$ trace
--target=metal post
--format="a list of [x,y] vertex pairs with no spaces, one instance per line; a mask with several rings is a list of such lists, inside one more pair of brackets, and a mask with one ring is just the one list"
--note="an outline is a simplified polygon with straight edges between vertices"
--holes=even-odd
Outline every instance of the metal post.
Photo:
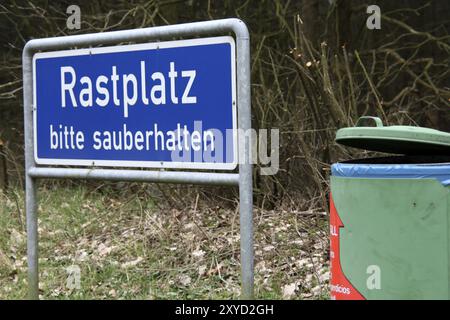
[[26,215],[27,237],[27,251],[28,271],[29,299],[38,299],[39,295],[39,289],[38,285],[39,281],[38,268],[38,226],[36,196],[36,180],[29,175],[29,171],[34,165],[33,125],[32,84],[32,62],[27,51],[28,50],[24,50],[23,55],[23,85],[24,107],[24,126],[25,148],[25,205]]
[[241,255],[242,299],[252,299],[254,292],[253,229],[253,206],[251,150],[251,134],[245,134],[251,127],[251,103],[250,80],[250,57],[249,38],[248,37],[241,37],[237,39],[237,50],[239,53],[237,60],[238,77],[237,81],[238,85],[238,105],[239,109],[238,116],[239,126],[240,130],[239,143],[240,154],[239,169],[240,178],[239,182],[240,204],[240,233]]
[[99,33],[29,40],[23,51],[23,86],[24,108],[25,156],[26,184],[27,244],[28,254],[29,298],[38,299],[38,244],[36,198],[36,178],[86,178],[110,180],[125,180],[178,183],[235,185],[239,183],[240,201],[242,294],[243,299],[253,299],[253,242],[251,141],[239,136],[239,155],[244,155],[239,164],[239,174],[233,174],[189,172],[156,172],[132,170],[83,169],[67,168],[54,168],[36,167],[34,160],[33,125],[33,87],[32,60],[35,53],[40,50],[54,50],[75,47],[116,44],[122,42],[140,42],[152,40],[161,40],[176,37],[180,37],[219,34],[232,32],[236,35],[237,51],[237,76],[238,94],[237,98],[238,118],[238,128],[245,132],[251,128],[250,71],[250,57],[249,32],[244,22],[238,19],[225,19],[203,22],[199,22],[176,25]]
[[27,237],[27,249],[28,271],[29,293],[29,299],[38,299],[39,295],[38,291],[39,289],[38,285],[39,281],[38,268],[38,223],[36,207],[36,188],[34,179],[27,175],[25,179],[26,187],[26,215]]

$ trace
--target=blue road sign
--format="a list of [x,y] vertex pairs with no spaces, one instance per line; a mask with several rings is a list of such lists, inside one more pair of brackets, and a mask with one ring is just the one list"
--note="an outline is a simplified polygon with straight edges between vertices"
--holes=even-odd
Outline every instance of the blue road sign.
[[233,37],[208,38],[85,49],[38,53],[33,58],[35,160],[37,164],[58,165],[207,169],[232,170],[237,165],[237,141],[235,55],[235,46]]

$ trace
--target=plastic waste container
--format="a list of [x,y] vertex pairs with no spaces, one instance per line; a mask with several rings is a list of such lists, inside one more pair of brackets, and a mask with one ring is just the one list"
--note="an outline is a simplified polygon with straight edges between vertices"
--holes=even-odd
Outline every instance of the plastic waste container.
[[[427,128],[407,126],[384,126],[378,117],[361,117],[355,127],[339,129],[336,135],[336,142],[348,146],[369,150],[397,154],[393,156],[353,160],[333,164],[331,172],[330,219],[331,299],[450,299],[450,133]],[[368,122],[376,125],[371,127]]]

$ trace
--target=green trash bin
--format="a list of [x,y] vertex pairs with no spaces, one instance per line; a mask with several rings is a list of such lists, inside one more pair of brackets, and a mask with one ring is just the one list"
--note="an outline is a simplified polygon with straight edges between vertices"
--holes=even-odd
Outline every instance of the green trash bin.
[[[331,299],[450,299],[450,133],[426,128],[406,126],[383,126],[379,117],[362,117],[355,127],[340,129],[336,135],[336,142],[348,146],[369,150],[398,154],[394,156],[354,160],[333,164],[331,172],[330,223]],[[371,126],[365,122],[372,122],[377,126]]]

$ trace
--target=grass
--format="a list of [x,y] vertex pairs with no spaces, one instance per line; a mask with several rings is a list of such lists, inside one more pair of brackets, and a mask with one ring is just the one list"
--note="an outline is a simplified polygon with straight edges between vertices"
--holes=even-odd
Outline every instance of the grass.
[[[44,185],[39,190],[39,234],[40,298],[45,299],[238,299],[240,290],[239,266],[239,216],[236,210],[209,205],[198,199],[182,210],[170,208],[167,204],[157,203],[142,194],[130,192],[119,192],[107,187],[97,190],[82,185],[74,186]],[[328,259],[327,220],[323,215],[312,215],[290,211],[265,211],[255,210],[255,285],[256,297],[260,299],[319,299],[328,297]],[[23,192],[16,190],[9,190],[8,194],[0,193],[0,299],[19,299],[26,298],[27,287],[26,238],[24,223]],[[76,266],[80,272],[79,288],[70,286],[70,274],[67,269]]]

